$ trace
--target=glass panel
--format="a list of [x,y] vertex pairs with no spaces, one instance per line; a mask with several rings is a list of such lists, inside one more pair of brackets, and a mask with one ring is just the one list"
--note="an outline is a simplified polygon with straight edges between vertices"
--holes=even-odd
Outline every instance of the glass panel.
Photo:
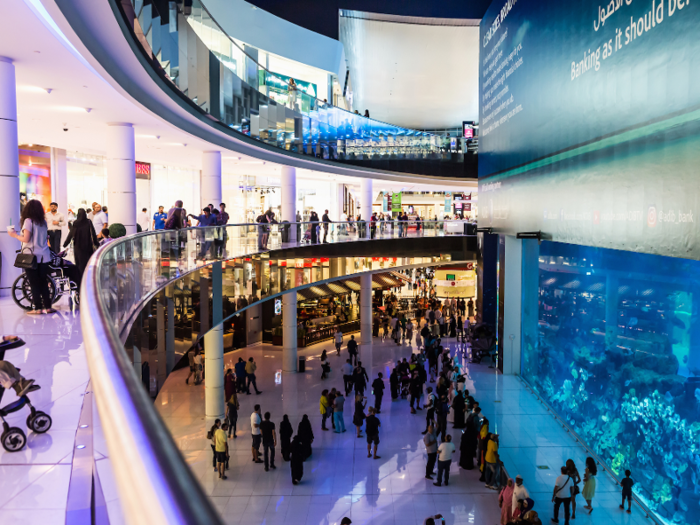
[[700,447],[700,323],[696,315],[700,308],[700,262],[675,258],[549,242],[542,242],[539,257],[539,285],[523,302],[538,305],[539,317],[523,329],[522,376],[555,409],[620,480],[628,468],[635,482],[633,492],[651,508],[672,523],[697,523],[700,516],[699,506],[690,504],[700,473],[696,458]]

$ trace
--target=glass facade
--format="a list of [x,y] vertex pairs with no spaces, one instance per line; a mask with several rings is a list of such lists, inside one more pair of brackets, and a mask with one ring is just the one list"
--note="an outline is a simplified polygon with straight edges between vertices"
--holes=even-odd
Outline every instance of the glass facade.
[[[635,481],[634,492],[654,511],[671,523],[698,523],[700,516],[698,481],[700,475],[700,262],[682,259],[543,241],[539,255],[539,286],[524,287],[523,304],[522,376],[568,423],[619,478],[624,477],[624,471],[629,468]],[[534,306],[536,300],[538,316],[529,315]]]

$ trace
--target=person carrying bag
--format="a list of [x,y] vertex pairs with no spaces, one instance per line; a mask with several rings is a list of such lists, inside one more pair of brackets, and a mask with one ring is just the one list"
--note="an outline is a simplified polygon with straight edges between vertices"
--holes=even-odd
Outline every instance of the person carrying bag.
[[570,515],[571,492],[572,488],[571,481],[571,476],[569,476],[567,467],[563,466],[561,469],[561,475],[556,479],[552,500],[554,503],[554,516],[552,520],[553,523],[559,523],[558,519],[559,509],[562,504],[564,505],[565,519],[565,525],[569,525]]

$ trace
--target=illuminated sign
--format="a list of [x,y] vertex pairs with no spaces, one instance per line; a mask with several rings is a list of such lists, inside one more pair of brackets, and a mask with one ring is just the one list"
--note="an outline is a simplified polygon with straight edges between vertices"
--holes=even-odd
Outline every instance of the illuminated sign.
[[135,173],[137,179],[146,179],[150,180],[151,176],[151,164],[143,162],[135,161]]

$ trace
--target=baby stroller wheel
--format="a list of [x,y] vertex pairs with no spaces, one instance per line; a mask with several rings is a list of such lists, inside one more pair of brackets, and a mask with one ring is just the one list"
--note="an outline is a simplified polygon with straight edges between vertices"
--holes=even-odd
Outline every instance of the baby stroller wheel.
[[26,437],[23,431],[19,428],[15,427],[11,427],[1,435],[2,447],[8,452],[13,452],[20,451],[26,445]]
[[32,415],[28,416],[27,421],[27,427],[34,432],[39,434],[47,432],[51,428],[52,424],[52,418],[47,414],[38,410],[32,417]]

